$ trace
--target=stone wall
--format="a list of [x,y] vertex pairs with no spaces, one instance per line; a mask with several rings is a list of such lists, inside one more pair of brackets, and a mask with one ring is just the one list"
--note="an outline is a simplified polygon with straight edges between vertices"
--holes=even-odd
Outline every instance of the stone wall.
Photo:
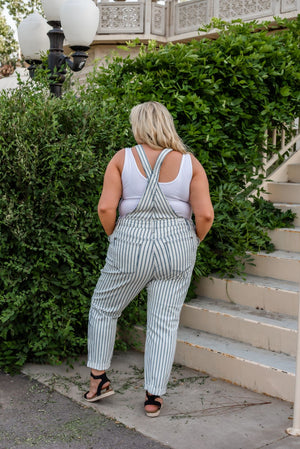
[[[86,68],[75,76],[83,80],[96,59],[102,64],[106,64],[105,59],[108,55],[116,52],[124,57],[129,53],[117,47],[137,38],[143,43],[153,39],[162,44],[169,42],[185,42],[195,38],[199,39],[206,35],[198,31],[199,27],[210,22],[213,16],[228,21],[240,18],[244,21],[256,20],[260,22],[266,20],[270,21],[274,20],[274,16],[279,16],[283,18],[295,18],[300,12],[300,0],[160,0],[143,0],[131,1],[123,0],[103,1],[95,0],[100,12],[100,16],[98,30],[89,52],[89,56]],[[130,53],[134,56],[138,49],[131,49]],[[209,34],[213,37],[215,33],[213,31]]]
[[162,42],[176,41],[199,36],[198,30],[201,25],[209,23],[213,17],[229,21],[239,18],[245,21],[258,20],[272,20],[274,16],[287,17],[295,17],[300,11],[300,0],[188,0],[184,1],[176,0],[154,1],[149,0],[127,1],[101,1],[96,1],[100,13],[100,17],[96,40],[100,41],[123,40],[126,34],[127,38],[138,37],[144,39],[154,38]]

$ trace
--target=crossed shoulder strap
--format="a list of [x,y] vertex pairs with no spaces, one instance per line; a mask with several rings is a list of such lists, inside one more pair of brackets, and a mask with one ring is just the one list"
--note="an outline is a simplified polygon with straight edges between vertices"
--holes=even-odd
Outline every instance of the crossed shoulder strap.
[[143,148],[142,145],[137,145],[136,148],[143,167],[145,171],[147,178],[150,179],[150,177],[154,176],[154,178],[158,179],[161,166],[164,159],[169,152],[173,151],[172,149],[168,148],[164,149],[159,155],[154,166],[153,171]]

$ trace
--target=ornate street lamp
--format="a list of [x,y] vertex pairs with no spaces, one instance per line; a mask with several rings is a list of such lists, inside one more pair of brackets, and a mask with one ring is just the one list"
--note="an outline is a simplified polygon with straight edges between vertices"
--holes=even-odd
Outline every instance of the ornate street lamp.
[[[41,62],[41,54],[46,52],[49,47],[49,41],[45,34],[48,34],[50,41],[50,46],[48,58],[48,66],[51,73],[50,78],[50,90],[53,95],[60,97],[62,93],[62,85],[65,79],[66,69],[66,64],[74,71],[80,71],[84,66],[88,56],[86,52],[89,48],[95,36],[99,21],[99,10],[92,0],[42,0],[42,4],[47,21],[37,13],[29,15],[18,27],[18,34],[21,50],[25,59],[30,65],[29,69],[32,78],[34,75],[34,69],[37,64]],[[63,50],[63,45],[65,37],[71,49],[74,51],[70,58],[64,55]]]
[[25,58],[26,62],[30,64],[29,71],[31,78],[35,77],[34,76],[34,71],[37,65],[41,64],[41,54],[46,53],[49,47],[49,40],[47,36],[48,32],[51,28],[46,21],[41,15],[37,13],[33,13],[26,17],[20,24],[18,28],[18,35],[22,53]]

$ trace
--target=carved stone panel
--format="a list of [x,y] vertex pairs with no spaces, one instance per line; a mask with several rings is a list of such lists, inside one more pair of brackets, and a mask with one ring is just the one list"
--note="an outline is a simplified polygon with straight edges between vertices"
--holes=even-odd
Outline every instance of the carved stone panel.
[[281,12],[284,13],[297,10],[297,0],[281,0]]
[[228,20],[239,18],[244,19],[249,19],[272,15],[273,13],[273,0],[219,0],[219,18],[223,19]]
[[166,32],[166,9],[164,5],[160,5],[153,2],[152,3],[152,7],[151,28],[151,32],[156,35],[165,36]]
[[98,4],[100,12],[99,25],[97,33],[100,34],[143,33],[144,31],[144,3],[134,2],[128,2],[104,3],[104,2]]
[[176,4],[175,9],[175,34],[185,33],[198,30],[201,25],[208,23],[208,0],[195,0],[197,1],[192,1],[180,3]]

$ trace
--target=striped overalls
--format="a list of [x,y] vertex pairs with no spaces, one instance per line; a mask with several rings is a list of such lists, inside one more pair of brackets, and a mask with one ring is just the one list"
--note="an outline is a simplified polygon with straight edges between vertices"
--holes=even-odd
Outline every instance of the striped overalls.
[[145,388],[150,394],[161,395],[165,393],[174,358],[180,312],[188,290],[195,261],[197,248],[199,241],[192,221],[177,216],[169,204],[158,184],[160,168],[165,156],[172,150],[167,148],[161,152],[153,170],[150,165],[142,147],[138,145],[136,148],[148,179],[147,187],[135,210],[119,220],[113,233],[109,238],[110,242],[107,254],[106,262],[93,294],[89,317],[88,340],[88,367],[100,370],[107,370],[110,366],[114,345],[117,321],[123,310],[138,294],[143,288],[147,287],[147,329],[145,351]]

